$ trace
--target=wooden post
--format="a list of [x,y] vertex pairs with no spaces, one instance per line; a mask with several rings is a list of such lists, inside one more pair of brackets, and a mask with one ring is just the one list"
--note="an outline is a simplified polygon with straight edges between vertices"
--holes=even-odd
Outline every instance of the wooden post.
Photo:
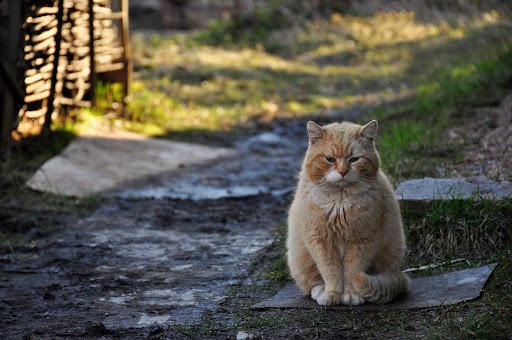
[[129,11],[128,0],[121,0],[122,23],[121,37],[124,50],[124,59],[123,61],[125,65],[125,77],[123,85],[124,89],[123,106],[123,110],[127,109],[126,108],[126,101],[129,94],[131,83],[133,66],[132,64],[131,49],[129,37]]
[[48,106],[43,127],[43,134],[48,135],[51,129],[52,114],[54,110],[54,103],[56,95],[57,76],[60,56],[60,52],[62,31],[63,20],[64,10],[64,0],[58,0],[58,9],[57,18],[58,22],[57,27],[57,32],[55,36],[55,57],[53,61],[53,67],[51,79],[51,84],[50,93],[48,99]]
[[89,14],[89,37],[90,35],[89,44],[90,68],[90,89],[89,87],[91,105],[93,108],[96,104],[96,82],[97,84],[96,75],[95,59],[94,38],[94,0],[88,0]]
[[[19,45],[19,30],[21,26],[21,5],[22,1],[14,0],[10,0],[8,4],[9,14],[9,18],[7,46],[8,50],[6,56],[7,65],[2,65],[6,73],[6,81],[10,80],[15,82],[18,63]],[[0,107],[2,110],[0,120],[0,144],[2,144],[10,139],[12,129],[18,113],[18,106],[21,102],[15,99],[16,94],[14,90],[8,86],[10,84],[5,84],[4,93],[4,104]]]

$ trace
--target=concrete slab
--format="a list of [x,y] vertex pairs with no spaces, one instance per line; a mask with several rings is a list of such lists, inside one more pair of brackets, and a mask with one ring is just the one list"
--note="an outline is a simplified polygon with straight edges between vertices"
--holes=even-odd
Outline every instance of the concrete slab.
[[467,178],[426,178],[409,180],[401,183],[398,187],[395,195],[398,200],[411,201],[438,200],[465,199],[478,196],[487,199],[497,199],[512,196],[512,183],[505,181],[497,182],[491,180],[484,176]]
[[34,190],[49,192],[65,195],[81,197],[104,192],[115,189],[126,183],[164,173],[173,171],[188,165],[205,163],[235,153],[230,149],[213,147],[148,138],[137,134],[123,131],[92,130],[75,140],[59,155],[49,160],[27,181],[27,185]]
[[365,304],[358,306],[341,306],[325,307],[321,306],[315,301],[308,296],[303,295],[295,284],[290,284],[286,286],[277,294],[273,297],[252,306],[252,309],[261,310],[272,308],[291,309],[289,308],[308,309],[322,309],[359,310],[404,309],[422,308],[456,304],[465,301],[471,300],[479,297],[482,289],[497,264],[490,264],[484,266],[427,277],[412,280],[412,287],[410,293],[401,296],[389,303],[380,305],[370,304]]

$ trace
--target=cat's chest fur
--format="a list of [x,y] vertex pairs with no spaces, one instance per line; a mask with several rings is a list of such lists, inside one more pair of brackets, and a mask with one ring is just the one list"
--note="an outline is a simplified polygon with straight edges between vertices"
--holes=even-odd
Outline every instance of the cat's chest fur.
[[378,192],[374,186],[365,186],[354,190],[338,188],[327,188],[319,187],[310,182],[305,188],[305,197],[307,201],[317,207],[322,211],[325,222],[332,227],[346,229],[347,232],[358,227],[362,223],[368,224],[371,217],[375,211],[378,194]]

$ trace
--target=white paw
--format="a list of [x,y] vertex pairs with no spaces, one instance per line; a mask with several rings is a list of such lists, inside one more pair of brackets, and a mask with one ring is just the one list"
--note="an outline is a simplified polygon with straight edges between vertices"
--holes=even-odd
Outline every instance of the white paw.
[[319,305],[326,306],[330,306],[337,305],[341,303],[341,298],[342,298],[341,294],[334,293],[330,292],[324,292],[319,296],[318,296],[316,300]]
[[355,306],[356,305],[360,305],[366,302],[366,300],[362,297],[361,296],[354,293],[344,293],[342,297],[342,303],[345,305],[351,305]]
[[320,284],[314,286],[311,291],[311,298],[315,300],[323,293],[325,289],[325,285],[324,284]]

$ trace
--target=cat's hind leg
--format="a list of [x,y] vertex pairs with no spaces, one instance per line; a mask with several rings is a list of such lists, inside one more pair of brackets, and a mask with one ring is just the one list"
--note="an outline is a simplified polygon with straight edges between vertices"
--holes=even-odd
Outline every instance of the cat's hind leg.
[[288,264],[291,275],[302,292],[308,295],[311,294],[312,298],[316,300],[316,297],[322,293],[324,289],[324,283],[320,273],[317,268],[316,264],[304,246],[295,244],[294,247],[289,247],[288,252]]

